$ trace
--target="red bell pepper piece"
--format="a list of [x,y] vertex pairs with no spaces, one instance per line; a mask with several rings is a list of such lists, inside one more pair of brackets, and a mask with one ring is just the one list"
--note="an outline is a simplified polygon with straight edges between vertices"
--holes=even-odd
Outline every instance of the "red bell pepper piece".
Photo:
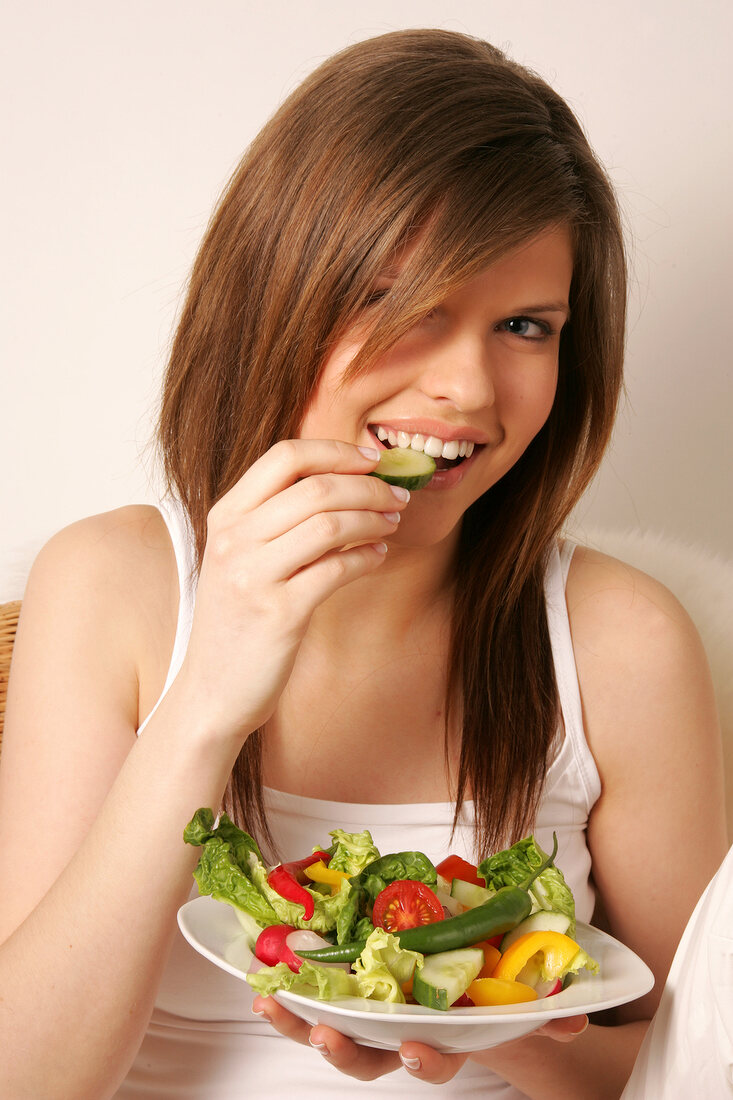
[[436,868],[436,872],[449,881],[455,878],[486,888],[486,881],[478,875],[477,867],[455,854],[446,857]]
[[278,865],[269,872],[267,878],[268,885],[284,899],[303,906],[305,919],[310,920],[314,913],[314,899],[312,895],[301,883],[309,881],[304,873],[305,868],[320,860],[327,864],[331,857],[329,853],[318,850],[303,859]]

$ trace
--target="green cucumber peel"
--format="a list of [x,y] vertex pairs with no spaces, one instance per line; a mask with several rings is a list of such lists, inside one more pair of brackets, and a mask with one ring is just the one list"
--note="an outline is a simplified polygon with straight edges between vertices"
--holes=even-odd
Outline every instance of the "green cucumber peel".
[[436,471],[436,464],[433,458],[423,452],[407,448],[395,448],[381,450],[379,462],[372,475],[391,484],[401,486],[412,492],[425,487]]

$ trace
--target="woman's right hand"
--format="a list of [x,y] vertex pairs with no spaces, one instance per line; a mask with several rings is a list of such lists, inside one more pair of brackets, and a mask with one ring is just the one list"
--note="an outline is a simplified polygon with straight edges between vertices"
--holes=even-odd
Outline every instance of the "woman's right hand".
[[374,570],[385,558],[384,538],[394,532],[410,494],[368,475],[376,466],[378,454],[344,442],[300,439],[277,442],[209,512],[207,541],[198,584],[191,637],[178,682],[204,716],[210,733],[227,738],[245,737],[269,718],[291,673],[298,649],[315,609],[338,589]]

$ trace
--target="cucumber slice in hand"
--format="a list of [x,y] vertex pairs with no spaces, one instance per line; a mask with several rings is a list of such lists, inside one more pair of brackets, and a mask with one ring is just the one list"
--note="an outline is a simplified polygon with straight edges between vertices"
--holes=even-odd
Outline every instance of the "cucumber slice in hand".
[[417,451],[410,448],[394,448],[382,451],[378,465],[372,474],[391,484],[398,485],[411,491],[419,490],[429,483],[436,469],[436,464],[433,458],[423,452]]

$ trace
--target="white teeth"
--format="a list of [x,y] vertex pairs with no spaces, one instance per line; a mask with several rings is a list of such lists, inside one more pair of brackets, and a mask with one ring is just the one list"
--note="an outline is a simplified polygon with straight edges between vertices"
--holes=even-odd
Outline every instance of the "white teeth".
[[395,431],[380,425],[376,427],[375,434],[380,441],[388,443],[391,447],[410,448],[414,450],[423,452],[434,458],[443,458],[447,460],[456,460],[457,458],[470,457],[473,452],[475,445],[472,441],[464,440],[456,440],[444,441],[438,437],[424,435],[419,433],[411,434],[404,431]]
[[443,442],[438,437],[430,436],[425,440],[423,449],[425,454],[426,454],[433,458],[438,458],[442,456],[443,452]]

